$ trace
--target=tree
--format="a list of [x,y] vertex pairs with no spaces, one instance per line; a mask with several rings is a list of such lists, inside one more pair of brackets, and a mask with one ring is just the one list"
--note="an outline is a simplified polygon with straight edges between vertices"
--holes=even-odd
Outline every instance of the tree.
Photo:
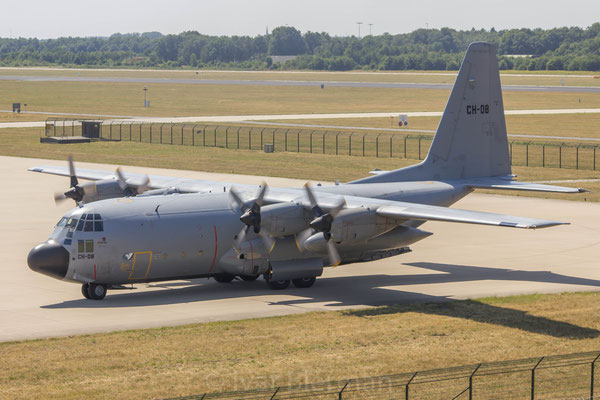
[[299,30],[292,27],[277,27],[272,32],[270,36],[269,47],[269,55],[295,55],[304,54],[306,50],[306,45]]

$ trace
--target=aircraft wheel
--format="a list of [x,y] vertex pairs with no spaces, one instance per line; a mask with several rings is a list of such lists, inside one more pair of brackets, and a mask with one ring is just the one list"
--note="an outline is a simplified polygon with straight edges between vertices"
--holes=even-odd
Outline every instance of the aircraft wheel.
[[88,291],[89,289],[89,284],[87,283],[82,285],[81,289],[83,296],[87,299],[91,299]]
[[214,276],[214,278],[215,280],[220,283],[228,283],[232,281],[235,277],[234,275],[228,274],[218,274]]
[[88,294],[90,299],[95,300],[101,300],[106,296],[107,292],[107,288],[105,285],[97,284],[91,283],[93,284],[89,284],[88,289]]
[[242,275],[239,277],[243,280],[248,282],[257,280],[259,277],[259,275]]
[[273,290],[282,290],[288,288],[290,284],[290,280],[282,280],[280,281],[269,281],[267,284],[268,287]]
[[316,281],[316,277],[308,277],[310,278],[305,278],[295,279],[291,280],[296,288],[308,288],[314,285],[315,281]]

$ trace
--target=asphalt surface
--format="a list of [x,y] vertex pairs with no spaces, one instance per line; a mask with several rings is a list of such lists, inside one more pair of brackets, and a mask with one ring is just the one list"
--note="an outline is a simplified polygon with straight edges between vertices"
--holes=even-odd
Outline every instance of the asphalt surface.
[[[146,78],[124,77],[90,77],[38,76],[0,75],[0,81],[51,82],[77,82],[100,83],[126,83],[155,84],[179,84],[188,85],[192,84],[205,85],[238,85],[261,86],[288,86],[319,87],[323,84],[328,87],[373,88],[394,88],[448,90],[452,88],[454,84],[424,83],[392,83],[370,82],[318,81],[272,80],[246,80],[222,79]],[[600,87],[562,86],[507,85],[502,85],[502,91],[511,91],[546,92],[591,93],[600,93]]]
[[[3,258],[0,268],[0,341],[5,341],[203,322],[300,313],[317,310],[335,310],[366,307],[384,304],[474,298],[485,296],[574,291],[594,291],[600,289],[600,269],[597,261],[600,250],[600,204],[472,194],[458,203],[456,207],[562,221],[572,224],[538,231],[433,222],[426,223],[422,228],[434,232],[433,236],[412,246],[412,253],[388,259],[327,269],[313,288],[269,291],[262,280],[250,283],[236,281],[230,284],[219,284],[212,280],[180,281],[139,285],[135,291],[111,291],[104,301],[83,300],[79,285],[56,280],[30,271],[26,264],[28,250],[45,240],[60,217],[72,206],[68,202],[56,208],[52,199],[54,192],[68,187],[68,178],[27,172],[28,167],[43,164],[65,165],[58,161],[0,157],[0,180],[5,188],[0,193],[0,248]],[[262,177],[125,167],[127,171],[260,184]],[[265,178],[271,186],[300,186],[305,181],[276,178]],[[76,166],[114,171],[115,166],[76,163]]]

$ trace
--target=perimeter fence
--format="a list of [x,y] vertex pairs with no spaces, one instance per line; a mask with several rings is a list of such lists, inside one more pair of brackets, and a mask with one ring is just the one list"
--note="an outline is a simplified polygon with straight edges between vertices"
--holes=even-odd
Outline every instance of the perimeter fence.
[[[315,129],[222,125],[166,123],[154,123],[126,121],[105,121],[100,124],[99,139],[188,146],[213,147],[232,149],[263,150],[265,144],[272,145],[275,152],[292,152],[366,157],[379,157],[422,160],[426,155],[433,139],[433,135],[411,135],[402,133]],[[579,142],[569,143],[509,140],[509,149],[512,166],[522,166],[593,170],[597,170],[599,156],[598,145]],[[54,120],[48,119],[42,136],[82,136],[81,120]]]
[[456,399],[460,400],[473,399],[591,399],[598,398],[599,375],[597,365],[600,355],[600,351],[551,356],[510,361],[486,363],[450,368],[375,377],[336,381],[314,384],[287,386],[241,391],[202,394],[177,398],[189,400],[228,399],[244,400],[273,399],[311,399],[316,400],[339,399]]

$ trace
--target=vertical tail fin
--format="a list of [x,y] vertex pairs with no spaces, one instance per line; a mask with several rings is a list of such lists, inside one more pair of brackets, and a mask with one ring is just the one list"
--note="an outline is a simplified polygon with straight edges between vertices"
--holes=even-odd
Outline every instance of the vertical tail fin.
[[511,171],[499,73],[495,46],[489,43],[477,42],[469,45],[427,157],[423,162],[417,165],[388,172],[360,180],[361,183],[390,182],[418,180],[436,180],[499,176],[509,175]]

